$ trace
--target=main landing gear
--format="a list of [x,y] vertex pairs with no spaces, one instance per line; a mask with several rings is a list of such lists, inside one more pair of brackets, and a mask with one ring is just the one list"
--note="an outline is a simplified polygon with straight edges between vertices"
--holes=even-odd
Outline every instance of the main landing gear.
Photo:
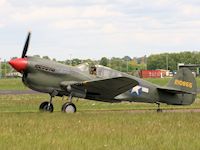
[[50,101],[48,101],[50,102],[46,101],[40,104],[42,105],[39,106],[39,110],[42,112],[53,112],[54,108],[52,102],[53,97],[57,95],[59,93],[57,91],[53,91],[50,95]]
[[64,103],[62,107],[61,111],[67,113],[75,113],[76,111],[76,107],[72,102],[72,98],[74,98],[70,95],[69,94],[68,100],[69,102]]
[[162,109],[160,107],[160,103],[158,102],[155,103],[158,105],[157,111],[158,113],[162,112]]
[[[39,106],[39,110],[42,112],[53,112],[54,108],[52,102],[53,97],[57,95],[58,94],[57,91],[56,92],[52,92],[52,94],[50,94],[50,99],[49,103],[48,101],[46,101],[40,104],[42,105]],[[61,109],[62,112],[69,113],[75,113],[76,111],[76,107],[72,102],[72,98],[74,98],[70,95],[69,94],[68,102],[63,104],[63,105]]]
[[47,101],[44,102],[40,104],[42,105],[39,106],[39,110],[42,112],[53,112],[54,109],[53,104]]
[[76,106],[72,103],[68,102],[64,104],[63,105],[61,111],[67,113],[75,113],[76,111]]

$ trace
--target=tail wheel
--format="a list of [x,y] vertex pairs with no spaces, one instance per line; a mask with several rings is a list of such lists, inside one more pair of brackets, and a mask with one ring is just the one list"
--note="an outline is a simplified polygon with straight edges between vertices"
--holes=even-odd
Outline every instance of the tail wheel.
[[157,112],[160,113],[162,112],[162,109],[157,109]]
[[63,104],[61,111],[67,113],[75,113],[76,111],[76,106],[72,103],[66,102],[68,103]]
[[41,104],[39,108],[40,111],[43,112],[53,112],[54,108],[52,104],[53,103],[51,103],[47,101],[46,101],[42,103]]

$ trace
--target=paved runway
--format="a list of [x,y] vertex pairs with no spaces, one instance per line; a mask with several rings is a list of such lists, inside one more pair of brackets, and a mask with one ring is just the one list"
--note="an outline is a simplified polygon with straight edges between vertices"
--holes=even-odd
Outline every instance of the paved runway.
[[13,95],[26,94],[41,94],[41,93],[36,91],[30,90],[0,90],[0,95]]

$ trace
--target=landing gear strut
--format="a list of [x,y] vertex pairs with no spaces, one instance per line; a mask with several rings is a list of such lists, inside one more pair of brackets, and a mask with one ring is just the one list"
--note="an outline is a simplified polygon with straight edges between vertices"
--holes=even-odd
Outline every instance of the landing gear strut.
[[64,103],[62,107],[61,111],[67,113],[75,113],[76,111],[76,107],[72,102],[72,98],[73,98],[71,94],[70,94],[68,98],[68,100],[69,102]]
[[160,110],[160,103],[156,102],[156,103],[158,106],[157,111],[158,113],[163,111],[162,110],[161,108]]
[[53,112],[54,108],[52,103],[53,97],[57,95],[59,93],[57,91],[53,91],[50,95],[50,99],[48,103],[48,101],[46,101],[40,104],[42,105],[39,106],[39,110],[42,112]]

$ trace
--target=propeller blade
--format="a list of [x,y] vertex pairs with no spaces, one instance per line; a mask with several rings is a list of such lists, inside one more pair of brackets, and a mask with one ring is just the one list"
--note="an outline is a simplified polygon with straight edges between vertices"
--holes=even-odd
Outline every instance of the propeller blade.
[[29,43],[31,32],[29,32],[24,46],[21,58],[24,58],[25,57],[28,50]]

